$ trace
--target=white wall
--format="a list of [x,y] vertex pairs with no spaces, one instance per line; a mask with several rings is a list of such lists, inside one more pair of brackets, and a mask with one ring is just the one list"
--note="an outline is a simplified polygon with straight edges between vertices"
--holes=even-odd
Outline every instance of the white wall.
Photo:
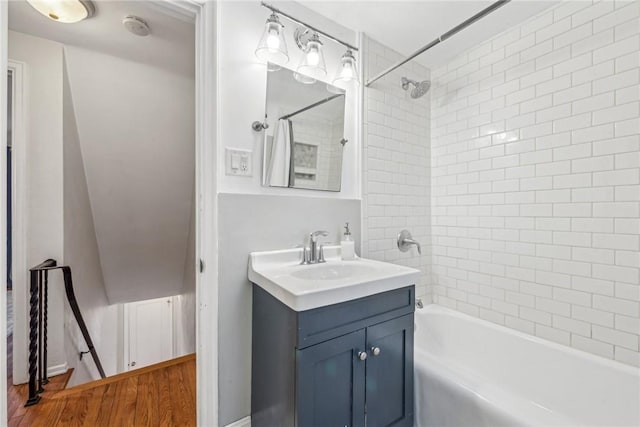
[[195,166],[195,106],[194,79],[143,64],[75,47],[64,46],[79,135],[107,295],[111,304],[181,294],[193,202]]
[[[218,166],[219,239],[219,350],[220,424],[225,425],[250,415],[251,345],[251,287],[247,278],[247,264],[249,252],[291,247],[302,243],[309,232],[324,228],[332,232],[329,241],[338,241],[342,225],[347,221],[352,223],[357,246],[359,245],[360,211],[360,192],[360,144],[358,140],[358,95],[353,93],[347,94],[345,135],[350,141],[345,147],[341,192],[333,192],[261,187],[263,134],[251,130],[251,122],[265,118],[266,99],[267,67],[259,63],[254,53],[270,12],[255,2],[218,2],[218,109]],[[355,32],[345,29],[293,2],[281,2],[274,5],[349,42],[355,43]],[[226,176],[224,168],[224,147],[253,150],[253,177]],[[325,45],[328,79],[332,77],[344,49],[327,40]],[[288,20],[284,22],[292,68],[296,67],[301,57],[292,36],[296,26]]]
[[[402,76],[419,81],[429,79],[429,70],[416,63],[410,63],[394,71],[365,90],[364,106],[363,229],[363,255],[370,258],[410,266],[422,270],[421,282],[416,284],[416,294],[429,300],[428,289],[430,271],[430,135],[430,98],[428,94],[415,100],[400,87]],[[365,38],[366,75],[373,76],[402,59],[402,55],[373,40]],[[398,232],[407,228],[422,246],[422,256],[413,248],[404,253],[399,251],[396,244]]]
[[[64,214],[64,244],[65,264],[71,267],[77,301],[95,347],[107,375],[117,374],[118,356],[118,306],[110,306],[106,296],[96,237],[77,128],[74,107],[65,66],[63,90]],[[101,378],[90,355],[86,355],[80,362],[78,357],[79,351],[87,351],[88,347],[83,337],[71,310],[66,310],[66,350],[69,367],[75,369],[68,384],[75,385]]]
[[[27,269],[34,266],[49,258],[57,259],[58,263],[63,263],[63,115],[62,109],[63,93],[63,48],[60,44],[9,30],[9,58],[26,64],[24,83],[26,87],[25,112],[27,175],[26,207],[27,211]],[[63,313],[63,287],[62,274],[53,271],[50,275],[49,297],[48,358],[49,366],[65,367],[66,359],[64,350]],[[14,283],[16,310],[14,333],[14,381],[19,383],[27,381],[27,323],[26,312],[20,312],[20,307],[28,307],[28,283]]]
[[[254,53],[270,12],[257,2],[219,2],[218,25],[219,51],[218,55],[219,93],[220,123],[219,127],[218,162],[219,192],[226,193],[271,194],[308,196],[310,192],[303,190],[261,187],[262,156],[264,133],[251,130],[251,123],[256,120],[262,121],[265,115],[267,70],[265,65],[259,62]],[[358,99],[357,90],[347,92],[345,136],[350,142],[345,146],[342,182],[342,191],[338,193],[328,192],[315,193],[312,197],[345,198],[359,198],[360,175],[357,109]],[[342,27],[294,2],[279,2],[273,4],[301,19],[355,45],[355,33]],[[229,176],[225,175],[225,147],[253,150],[253,177]],[[327,81],[332,79],[341,56],[346,48],[326,40],[324,51],[327,65]],[[283,18],[290,60],[286,67],[295,69],[300,61],[301,53],[293,39],[295,24]]]
[[466,52],[433,73],[432,118],[432,188],[434,284],[434,301],[500,324],[628,364],[640,365],[639,341],[640,337],[640,209],[639,50],[638,1],[562,2],[562,4]]
[[225,425],[250,415],[251,391],[251,359],[252,355],[251,340],[252,287],[247,277],[249,252],[289,248],[303,243],[308,233],[317,230],[327,230],[331,235],[322,242],[338,242],[342,225],[348,221],[353,227],[356,249],[359,254],[360,201],[290,196],[251,195],[237,194],[221,194],[218,199],[219,203],[220,255],[219,266],[219,350],[220,412],[220,425]]

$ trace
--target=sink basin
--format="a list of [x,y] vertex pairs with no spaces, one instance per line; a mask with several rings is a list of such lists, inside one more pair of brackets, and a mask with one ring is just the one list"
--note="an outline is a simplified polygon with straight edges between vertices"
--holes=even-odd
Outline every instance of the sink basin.
[[341,261],[340,246],[326,246],[324,252],[326,263],[307,265],[300,265],[302,249],[293,249],[250,253],[248,277],[251,282],[261,287],[293,310],[303,311],[351,300],[416,284],[420,276],[420,271],[409,267],[362,258],[350,261]]
[[354,276],[367,274],[367,266],[355,264],[351,262],[349,264],[333,263],[326,263],[313,265],[303,269],[296,270],[291,273],[293,277],[305,280],[331,280],[346,279]]

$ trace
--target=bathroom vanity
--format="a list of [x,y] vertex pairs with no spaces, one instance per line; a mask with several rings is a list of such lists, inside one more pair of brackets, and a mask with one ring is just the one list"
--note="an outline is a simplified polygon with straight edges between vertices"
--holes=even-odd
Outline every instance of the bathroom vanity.
[[253,283],[252,383],[252,426],[316,427],[413,426],[413,341],[416,270],[410,268],[369,260],[341,261],[335,256],[339,248],[327,249],[327,264],[298,266],[299,258],[293,259],[296,250],[271,252],[273,263],[259,258],[262,253],[252,254],[248,276]]

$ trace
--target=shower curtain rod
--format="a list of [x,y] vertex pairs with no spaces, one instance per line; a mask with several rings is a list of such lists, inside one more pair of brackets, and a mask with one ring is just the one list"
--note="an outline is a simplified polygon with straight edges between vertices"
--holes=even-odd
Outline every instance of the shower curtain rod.
[[499,8],[512,0],[499,0],[489,6],[439,37],[415,52],[405,59],[390,67],[373,78],[368,80],[365,86],[368,87],[373,83],[396,69],[410,61],[441,42],[447,39]]
[[324,99],[317,102],[301,109],[287,115],[280,117],[279,120],[286,120],[296,115],[323,104],[328,102],[341,96],[344,96],[344,94],[336,94]]

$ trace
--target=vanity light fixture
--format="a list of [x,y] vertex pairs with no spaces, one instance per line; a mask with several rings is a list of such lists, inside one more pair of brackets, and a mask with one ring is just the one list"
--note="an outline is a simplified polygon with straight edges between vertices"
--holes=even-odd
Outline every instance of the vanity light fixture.
[[255,53],[258,58],[269,64],[269,71],[276,71],[280,68],[279,65],[287,63],[289,59],[286,43],[283,30],[284,28],[277,14],[272,13],[267,20],[265,24],[265,28]]
[[304,47],[304,54],[300,63],[297,68],[297,73],[302,74],[315,79],[318,79],[326,76],[326,64],[322,48],[323,48],[323,44],[320,40],[318,33],[314,32],[305,44]]
[[[283,66],[289,59],[286,48],[282,25],[278,16],[282,16],[301,26],[295,31],[294,39],[298,46],[303,52],[303,56],[294,74],[294,78],[298,81],[305,84],[313,84],[327,75],[326,66],[323,50],[323,43],[320,39],[320,35],[347,48],[346,52],[342,57],[333,81],[334,85],[344,89],[350,82],[359,82],[358,71],[356,65],[356,60],[353,52],[358,50],[358,48],[310,25],[265,2],[260,4],[271,11],[271,15],[267,22],[267,26],[255,53],[258,58],[267,63],[268,71],[275,71],[279,69],[278,65],[273,66],[273,61]],[[284,46],[284,55],[277,58],[265,55],[280,48]]]
[[95,14],[95,7],[91,1],[87,0],[26,0],[30,5],[40,13],[45,16],[54,21],[64,23],[76,23],[85,19],[89,18]]
[[333,85],[342,89],[346,89],[349,84],[352,83],[358,84],[359,82],[358,72],[356,64],[356,60],[351,50],[349,48],[342,57],[334,78],[332,83]]

